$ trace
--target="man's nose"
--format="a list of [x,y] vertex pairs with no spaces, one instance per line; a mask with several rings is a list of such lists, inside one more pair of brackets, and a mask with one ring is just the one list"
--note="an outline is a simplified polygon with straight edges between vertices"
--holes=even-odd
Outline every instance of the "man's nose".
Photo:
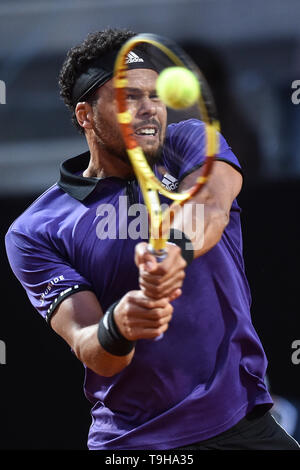
[[143,116],[147,115],[148,116],[152,116],[156,114],[157,110],[156,104],[155,104],[151,98],[151,97],[146,96],[141,100],[139,108],[138,113],[139,114]]

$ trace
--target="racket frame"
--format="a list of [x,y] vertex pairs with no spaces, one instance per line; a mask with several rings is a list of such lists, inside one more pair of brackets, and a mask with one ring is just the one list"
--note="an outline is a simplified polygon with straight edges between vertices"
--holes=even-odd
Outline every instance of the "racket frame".
[[[210,118],[207,108],[200,94],[197,103],[205,126],[206,140],[205,160],[202,173],[191,188],[181,193],[175,193],[166,189],[156,177],[148,163],[143,151],[134,138],[134,131],[131,125],[132,119],[131,113],[127,108],[126,88],[128,84],[126,59],[129,52],[139,44],[146,43],[158,48],[177,66],[187,68],[193,72],[201,82],[205,80],[200,71],[187,55],[174,43],[169,40],[153,34],[138,34],[128,40],[121,48],[116,58],[113,77],[117,107],[117,117],[129,158],[139,183],[150,218],[150,235],[149,242],[153,253],[162,259],[165,255],[165,248],[169,235],[170,225],[174,217],[175,212],[187,201],[197,194],[207,182],[212,169],[213,162],[218,151],[218,133],[220,129],[218,120]],[[160,193],[173,201],[168,210],[162,213],[160,200],[158,194]]]

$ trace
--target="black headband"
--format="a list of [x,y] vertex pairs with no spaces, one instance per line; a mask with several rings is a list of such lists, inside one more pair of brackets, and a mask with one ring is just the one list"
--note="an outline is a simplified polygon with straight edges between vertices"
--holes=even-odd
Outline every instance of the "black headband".
[[[114,66],[118,51],[114,50],[109,52],[106,54],[90,63],[86,71],[83,72],[77,79],[74,85],[72,93],[72,101],[74,106],[80,101],[85,100],[89,94],[106,83],[109,80],[113,77]],[[141,68],[158,70],[157,68],[145,53],[146,52],[136,49],[129,52],[127,56],[126,62],[128,69]]]

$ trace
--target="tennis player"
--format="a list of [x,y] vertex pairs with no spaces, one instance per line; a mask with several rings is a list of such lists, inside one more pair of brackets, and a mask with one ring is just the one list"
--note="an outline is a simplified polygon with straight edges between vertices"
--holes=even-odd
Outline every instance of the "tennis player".
[[[12,269],[25,289],[32,304],[48,323],[70,346],[86,369],[85,392],[92,405],[92,421],[88,438],[88,448],[92,450],[189,449],[299,449],[298,444],[275,422],[269,411],[273,404],[264,381],[267,363],[263,348],[251,322],[249,289],[244,270],[239,206],[236,200],[242,185],[242,175],[239,162],[223,138],[209,183],[195,199],[194,204],[205,204],[204,243],[200,246],[188,227],[184,233],[175,225],[171,231],[167,258],[159,264],[146,250],[148,233],[132,236],[136,221],[129,209],[142,201],[140,191],[126,154],[117,121],[112,78],[114,61],[120,46],[134,34],[128,31],[110,29],[89,35],[83,43],[70,50],[61,70],[59,83],[62,97],[71,110],[74,123],[85,136],[90,151],[62,162],[59,181],[38,198],[11,226],[6,236],[7,252]],[[180,191],[192,185],[204,159],[198,150],[203,134],[202,123],[193,119],[170,126],[166,125],[166,109],[155,93],[156,72],[147,57],[141,53],[128,56],[129,78],[128,100],[136,138],[156,174],[162,179],[157,167],[162,164],[168,171],[169,181],[178,182]],[[181,156],[180,161],[172,159],[172,151]]]

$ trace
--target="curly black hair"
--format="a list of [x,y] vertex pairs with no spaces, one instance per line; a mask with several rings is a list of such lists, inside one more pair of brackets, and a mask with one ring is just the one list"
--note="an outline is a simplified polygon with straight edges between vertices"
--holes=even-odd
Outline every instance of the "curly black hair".
[[[128,29],[119,29],[107,28],[107,29],[89,34],[83,42],[69,50],[60,72],[58,82],[60,91],[60,95],[71,112],[71,120],[80,133],[84,133],[83,129],[78,123],[75,113],[75,106],[72,101],[72,93],[74,85],[77,79],[82,73],[86,71],[92,61],[113,49],[118,49],[130,38],[137,34]],[[95,92],[93,92],[87,101],[93,104],[95,97]]]

